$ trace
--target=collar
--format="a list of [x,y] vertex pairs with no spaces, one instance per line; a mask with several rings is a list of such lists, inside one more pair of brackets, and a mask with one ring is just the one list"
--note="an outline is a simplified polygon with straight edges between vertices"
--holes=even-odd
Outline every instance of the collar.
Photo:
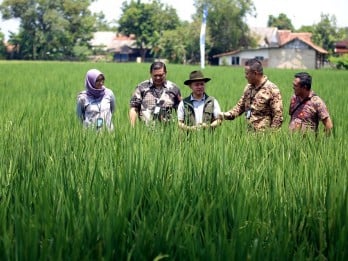
[[304,100],[310,100],[313,96],[317,96],[316,95],[312,90],[310,90],[309,95],[307,97],[303,98],[299,96],[296,96],[297,100],[300,102],[302,102]]
[[[156,88],[153,83],[152,77],[151,79],[150,77],[149,82],[150,88]],[[162,87],[165,88],[167,88],[167,81],[166,79]]]
[[206,97],[206,96],[205,92],[203,96],[201,99],[197,99],[193,97],[192,93],[191,92],[190,99],[192,101],[205,101]]
[[253,86],[255,90],[258,90],[262,88],[268,80],[268,78],[265,74],[262,79],[262,81],[260,85],[258,86]]

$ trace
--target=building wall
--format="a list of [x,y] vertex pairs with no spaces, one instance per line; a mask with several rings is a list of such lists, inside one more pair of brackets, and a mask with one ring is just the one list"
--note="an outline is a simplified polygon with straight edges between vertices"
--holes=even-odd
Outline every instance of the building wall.
[[[280,48],[257,49],[253,50],[245,50],[232,55],[224,56],[219,58],[219,65],[238,65],[243,66],[246,60],[252,58],[259,57],[263,57],[262,62],[264,67],[277,68],[304,69],[316,69],[316,51],[306,44],[298,40],[295,40]],[[232,64],[232,56],[239,57],[239,64]]]
[[[222,56],[224,57],[219,57],[219,65],[229,65],[229,66],[233,65],[240,66],[244,66],[245,61],[252,58],[259,57],[263,57],[263,58],[265,62],[268,60],[269,54],[269,50],[267,49],[259,49],[255,50],[248,50],[242,51],[238,53],[232,55]],[[232,64],[232,57],[239,57],[239,64]]]
[[270,58],[268,62],[268,66],[272,68],[279,68],[300,69],[315,69],[316,67],[315,63],[316,59],[316,55],[315,50],[311,49],[288,49],[283,48],[279,49],[270,49]]

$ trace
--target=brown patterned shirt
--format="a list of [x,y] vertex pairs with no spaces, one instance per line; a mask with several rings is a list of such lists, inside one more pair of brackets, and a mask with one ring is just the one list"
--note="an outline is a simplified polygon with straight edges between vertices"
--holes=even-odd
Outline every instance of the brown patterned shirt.
[[270,128],[277,129],[281,127],[283,120],[283,107],[281,94],[279,88],[275,84],[268,80],[267,76],[265,75],[261,85],[256,87],[248,83],[245,88],[242,96],[238,102],[230,112],[232,117],[237,117],[244,113],[246,117],[248,124],[248,129],[257,131],[261,131]]
[[323,100],[312,91],[311,90],[309,97],[301,102],[300,98],[295,95],[292,96],[290,104],[289,114],[291,117],[289,128],[291,130],[298,130],[305,131],[310,130],[317,131],[318,129],[319,121],[330,117],[327,107]]

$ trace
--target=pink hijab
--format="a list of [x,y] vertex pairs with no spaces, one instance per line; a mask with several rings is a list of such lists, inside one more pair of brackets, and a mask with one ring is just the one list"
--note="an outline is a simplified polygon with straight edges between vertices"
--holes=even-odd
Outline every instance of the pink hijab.
[[88,71],[85,78],[85,85],[87,93],[87,95],[92,97],[95,98],[100,98],[104,96],[105,92],[105,86],[103,85],[101,89],[96,89],[95,86],[96,80],[100,74],[101,75],[105,76],[104,75],[103,73],[96,69],[92,69]]

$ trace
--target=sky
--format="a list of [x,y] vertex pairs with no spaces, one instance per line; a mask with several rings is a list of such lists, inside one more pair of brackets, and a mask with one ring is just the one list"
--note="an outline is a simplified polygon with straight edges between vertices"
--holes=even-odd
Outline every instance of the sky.
[[[318,23],[320,20],[322,14],[336,15],[336,22],[338,27],[348,27],[348,17],[347,13],[348,9],[348,0],[323,0],[321,1],[315,0],[252,0],[256,8],[256,18],[248,17],[246,21],[250,27],[263,27],[267,26],[268,16],[272,15],[276,17],[281,13],[285,13],[296,29],[300,28],[303,25],[312,25]],[[119,19],[121,15],[121,6],[124,0],[98,0],[91,5],[91,10],[94,12],[98,12],[102,11],[105,15],[106,19],[111,22],[111,21]],[[195,10],[193,4],[194,0],[161,0],[162,3],[167,4],[177,9],[177,13],[181,20],[191,21],[191,17]],[[18,28],[18,21],[11,20],[9,21],[1,21],[0,28],[5,35],[6,40],[7,39],[9,31],[17,32]],[[149,2],[149,0],[143,0],[143,2]]]

